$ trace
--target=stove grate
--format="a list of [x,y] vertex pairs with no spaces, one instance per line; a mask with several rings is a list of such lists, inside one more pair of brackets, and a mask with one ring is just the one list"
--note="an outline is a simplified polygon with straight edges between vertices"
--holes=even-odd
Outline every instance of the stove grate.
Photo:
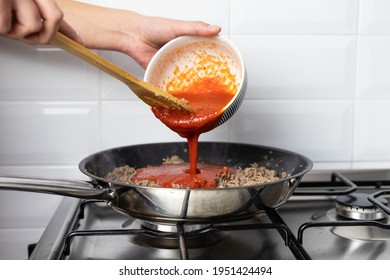
[[[315,186],[319,187],[330,186],[329,190],[325,190],[318,191],[314,190],[310,191],[306,191],[300,190],[295,192],[294,195],[314,196],[319,195],[327,195],[334,196],[351,194],[357,190],[359,186],[372,186],[378,190],[384,186],[390,186],[390,181],[360,181],[354,182],[338,172],[331,173],[331,183],[317,182],[303,182],[299,185],[299,189],[310,188]],[[308,222],[301,225],[298,230],[297,236],[299,244],[303,245],[303,236],[305,231],[310,228],[329,227],[340,227],[363,226],[370,226],[388,230],[390,230],[390,225],[382,222],[369,220],[345,220],[339,221],[314,222]],[[380,190],[368,196],[367,199],[372,203],[383,210],[386,214],[390,215],[390,208],[377,198],[383,198],[383,196],[390,194],[390,190]],[[340,187],[344,188],[341,190],[337,189]]]
[[[62,259],[66,258],[71,252],[71,244],[75,237],[92,236],[135,235],[140,235],[157,238],[176,238],[178,242],[178,248],[181,259],[185,260],[190,258],[189,249],[187,245],[187,241],[189,238],[193,238],[199,235],[233,231],[243,231],[256,230],[273,229],[277,230],[285,242],[285,246],[288,247],[296,259],[312,259],[298,241],[276,210],[272,209],[268,209],[267,214],[271,221],[271,223],[252,223],[235,225],[237,224],[214,224],[198,230],[186,231],[184,227],[185,223],[181,222],[176,223],[177,232],[165,232],[157,231],[145,228],[141,229],[111,229],[89,230],[74,230],[68,233],[65,239],[65,242],[61,256]],[[83,219],[85,206],[90,203],[101,202],[94,200],[89,201],[87,200],[80,203],[79,219]]]
[[[157,238],[168,238],[177,240],[181,259],[190,259],[189,249],[187,245],[187,240],[198,235],[213,233],[233,231],[245,231],[252,230],[273,229],[277,230],[296,259],[312,259],[303,246],[303,241],[304,233],[306,229],[324,227],[372,226],[388,230],[390,230],[390,225],[376,221],[356,221],[350,220],[319,222],[308,222],[303,224],[298,228],[297,239],[275,209],[270,209],[266,211],[271,223],[246,224],[235,225],[231,224],[227,225],[223,224],[214,224],[198,230],[186,231],[183,222],[176,223],[177,232],[161,232],[145,228],[141,229],[114,229],[92,230],[75,230],[70,232],[65,239],[65,245],[62,254],[63,258],[69,255],[72,241],[75,237],[88,236],[135,235],[139,235]],[[338,172],[333,172],[331,176],[330,182],[301,182],[297,191],[294,192],[294,196],[315,196],[322,195],[329,196],[348,195],[358,190],[358,186],[373,186],[378,189],[385,185],[390,185],[390,182],[378,181],[366,181],[354,182]],[[390,215],[390,210],[387,206],[380,202],[377,198],[390,193],[390,191],[385,190],[381,190],[369,196],[369,200]],[[90,203],[100,202],[95,200],[88,200],[80,203],[79,219],[83,219],[85,206]]]

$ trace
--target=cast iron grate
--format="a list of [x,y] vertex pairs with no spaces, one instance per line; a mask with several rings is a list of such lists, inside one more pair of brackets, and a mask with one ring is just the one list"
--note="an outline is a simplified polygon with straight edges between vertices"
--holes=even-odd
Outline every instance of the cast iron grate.
[[[338,172],[333,172],[331,176],[330,184],[323,182],[302,182],[299,186],[299,190],[294,193],[294,195],[316,196],[317,195],[328,195],[332,196],[337,195],[346,195],[355,192],[359,186],[371,186],[378,190],[378,191],[368,196],[368,200],[378,207],[382,209],[386,214],[390,215],[390,208],[378,200],[378,198],[390,194],[390,190],[379,190],[384,186],[390,186],[390,181],[382,180],[384,181],[360,181],[354,182]],[[365,221],[345,220],[343,221],[311,222],[305,223],[300,226],[298,230],[297,237],[298,242],[302,245],[303,243],[303,237],[304,233],[307,229],[319,227],[337,227],[372,226],[388,230],[390,230],[390,225],[382,222],[374,221]],[[311,191],[301,190],[306,188],[321,187],[326,187],[331,187],[326,190],[321,189],[320,191],[314,190]]]
[[[183,223],[180,222],[176,224],[177,232],[173,233],[160,232],[145,228],[137,229],[72,230],[66,237],[62,253],[62,258],[66,258],[70,253],[71,244],[74,238],[84,236],[136,235],[142,235],[159,238],[174,238],[178,239],[180,259],[190,259],[190,251],[187,245],[187,239],[199,235],[207,233],[216,233],[226,231],[241,231],[256,230],[273,229],[277,230],[283,239],[286,247],[288,247],[296,259],[312,259],[303,246],[303,242],[304,232],[308,229],[318,227],[372,226],[388,230],[390,230],[390,225],[376,221],[355,221],[351,220],[320,222],[310,222],[304,223],[299,227],[296,237],[279,214],[277,210],[270,209],[266,211],[271,223],[245,224],[236,225],[214,224],[198,230],[190,231],[186,231]],[[390,194],[390,190],[381,188],[390,186],[390,181],[359,181],[353,182],[338,172],[331,173],[330,181],[310,182],[301,182],[298,188],[292,196],[334,196],[350,194],[356,191],[361,186],[368,186],[372,187],[377,191],[367,197],[371,202],[380,208],[390,216],[390,208],[383,204],[376,198],[385,196]],[[87,204],[98,202],[90,200],[80,204],[79,219],[84,219],[84,209]]]
[[[187,239],[206,234],[222,232],[273,229],[277,230],[285,242],[285,246],[289,248],[296,259],[311,259],[305,250],[298,241],[276,210],[272,209],[268,209],[267,214],[271,221],[270,223],[247,224],[231,225],[214,224],[198,230],[186,231],[184,227],[184,223],[180,222],[176,223],[177,231],[176,233],[172,233],[160,232],[146,228],[138,229],[113,229],[91,230],[73,230],[66,236],[61,258],[66,258],[71,252],[71,244],[75,237],[90,236],[104,236],[127,235],[143,235],[158,238],[176,238],[179,244],[178,248],[181,259],[185,260],[190,258],[189,249],[187,245]],[[90,203],[94,203],[98,201],[83,201],[80,205],[79,219],[83,219],[85,206]]]

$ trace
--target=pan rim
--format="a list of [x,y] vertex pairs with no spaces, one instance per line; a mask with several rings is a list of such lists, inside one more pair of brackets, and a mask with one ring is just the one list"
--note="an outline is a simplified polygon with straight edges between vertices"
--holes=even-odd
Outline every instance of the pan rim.
[[111,152],[116,150],[137,147],[154,146],[159,144],[166,145],[182,145],[188,143],[184,141],[176,141],[172,142],[161,142],[138,144],[129,145],[110,148],[96,152],[85,157],[79,162],[78,167],[83,174],[97,181],[106,183],[110,186],[115,185],[132,188],[154,190],[181,191],[211,191],[224,191],[229,190],[259,188],[297,178],[301,177],[313,168],[313,161],[304,155],[296,152],[294,152],[281,148],[250,143],[237,142],[219,141],[199,141],[199,144],[209,144],[236,145],[259,148],[261,149],[284,153],[300,158],[306,165],[303,170],[297,173],[278,180],[266,183],[234,187],[216,188],[167,188],[159,186],[145,186],[141,185],[124,183],[104,178],[91,173],[85,168],[86,164],[92,160],[90,159],[101,154]]

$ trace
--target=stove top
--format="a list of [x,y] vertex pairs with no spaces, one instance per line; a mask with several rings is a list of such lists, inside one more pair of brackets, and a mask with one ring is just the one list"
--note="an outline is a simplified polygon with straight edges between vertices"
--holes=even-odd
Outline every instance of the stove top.
[[174,224],[159,224],[143,221],[118,213],[101,201],[83,201],[72,198],[64,198],[40,240],[31,250],[30,259],[132,259],[137,260],[150,259],[249,259],[283,260],[298,259],[328,259],[332,260],[345,259],[355,260],[362,259],[390,259],[390,211],[387,205],[390,192],[390,181],[382,180],[352,180],[336,171],[326,180],[301,182],[294,194],[287,203],[276,210],[271,209],[248,220],[218,224],[210,224],[192,225],[180,223]]

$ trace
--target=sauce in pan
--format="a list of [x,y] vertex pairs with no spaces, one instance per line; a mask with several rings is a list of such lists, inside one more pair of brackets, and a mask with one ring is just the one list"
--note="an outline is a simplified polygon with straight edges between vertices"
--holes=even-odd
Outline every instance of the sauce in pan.
[[158,185],[165,187],[184,186],[191,188],[214,188],[217,182],[216,177],[225,173],[229,172],[229,168],[216,164],[200,163],[198,164],[199,174],[189,174],[189,163],[181,163],[179,164],[163,164],[159,166],[150,166],[143,168],[139,168],[132,177],[133,181],[137,182],[145,180],[158,182]]

